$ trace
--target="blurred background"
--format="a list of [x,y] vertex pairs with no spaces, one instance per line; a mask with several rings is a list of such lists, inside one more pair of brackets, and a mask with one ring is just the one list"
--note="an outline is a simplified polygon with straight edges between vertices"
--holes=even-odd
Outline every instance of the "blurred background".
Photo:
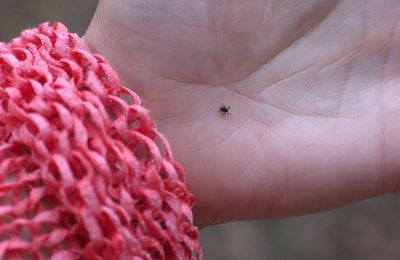
[[[315,260],[332,260],[337,259],[350,260],[395,260],[400,259],[400,198],[397,194],[366,201],[350,206],[319,214],[282,220],[243,222],[231,223],[209,227],[201,231],[201,240],[204,251],[204,260],[226,259],[233,260],[259,260],[263,259],[272,260]],[[67,25],[71,31],[83,35],[89,23],[96,6],[98,0],[0,0],[0,41],[6,42],[15,37],[23,30],[34,26],[45,21],[54,22],[58,20]]]

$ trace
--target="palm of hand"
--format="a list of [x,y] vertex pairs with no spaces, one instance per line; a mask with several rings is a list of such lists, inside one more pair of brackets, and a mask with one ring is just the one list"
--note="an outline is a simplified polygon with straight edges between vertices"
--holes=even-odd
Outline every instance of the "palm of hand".
[[[395,8],[397,1],[277,1],[271,0],[249,1],[242,0],[222,1],[209,0],[195,1],[186,0],[164,1],[104,1],[100,5],[85,38],[89,47],[109,58],[127,86],[131,86],[143,99],[160,129],[170,140],[175,156],[185,167],[190,188],[198,198],[195,216],[198,224],[203,225],[229,220],[289,216],[327,209],[379,194],[392,192],[397,189],[399,164],[396,157],[400,155],[399,136],[400,91],[398,77],[400,70],[400,53],[397,49],[400,41],[399,10]],[[223,117],[218,111],[221,102],[231,106],[232,115]]]

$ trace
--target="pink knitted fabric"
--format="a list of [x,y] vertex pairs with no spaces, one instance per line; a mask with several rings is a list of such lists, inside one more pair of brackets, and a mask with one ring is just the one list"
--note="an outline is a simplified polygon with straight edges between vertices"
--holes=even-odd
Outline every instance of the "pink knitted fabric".
[[188,192],[184,182],[184,171],[172,158],[168,143],[156,128],[136,94],[122,86],[114,71],[103,57],[89,53],[77,35],[68,33],[67,28],[60,23],[51,26],[46,22],[36,29],[24,31],[21,36],[8,44],[0,43],[0,259],[200,259],[201,255],[197,229],[193,226],[191,209],[195,198]]

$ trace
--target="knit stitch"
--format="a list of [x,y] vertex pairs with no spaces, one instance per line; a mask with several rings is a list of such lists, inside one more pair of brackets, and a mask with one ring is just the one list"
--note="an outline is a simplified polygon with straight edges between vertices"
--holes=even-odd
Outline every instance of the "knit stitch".
[[52,26],[45,22],[37,28],[22,32],[21,36],[6,44],[0,42],[0,259],[80,259],[201,259],[197,228],[193,226],[191,209],[195,199],[188,191],[184,181],[185,174],[181,166],[173,160],[168,142],[157,130],[147,111],[136,94],[123,86],[114,71],[102,56],[88,52],[78,36],[68,32],[66,27],[59,22]]

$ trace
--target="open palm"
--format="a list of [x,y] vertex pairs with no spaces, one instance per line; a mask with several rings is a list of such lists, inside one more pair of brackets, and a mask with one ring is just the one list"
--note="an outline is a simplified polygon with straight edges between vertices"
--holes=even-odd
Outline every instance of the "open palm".
[[[108,58],[125,84],[139,94],[163,133],[169,138],[176,159],[186,168],[189,189],[198,197],[194,215],[198,225],[204,225],[232,220],[291,216],[325,210],[366,198],[399,190],[400,150],[400,2],[396,0],[379,1],[287,0],[102,0],[85,37],[88,47]],[[223,115],[218,112],[221,103],[231,106],[231,115]]]

